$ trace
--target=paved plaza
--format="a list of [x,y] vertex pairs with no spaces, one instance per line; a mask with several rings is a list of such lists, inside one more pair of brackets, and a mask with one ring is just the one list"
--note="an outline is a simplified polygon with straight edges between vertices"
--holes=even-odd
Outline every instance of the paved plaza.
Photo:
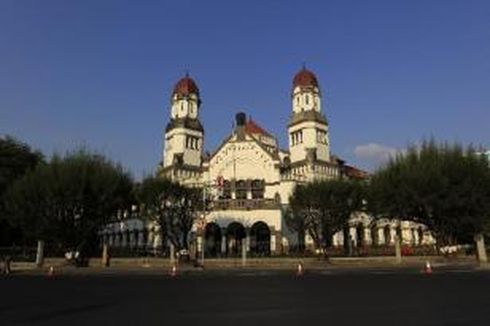
[[245,270],[184,273],[173,278],[165,273],[140,273],[62,274],[50,278],[45,275],[16,275],[0,279],[0,325],[278,325],[301,325],[307,323],[315,325],[490,325],[490,293],[489,289],[490,273],[473,269],[457,268],[436,271],[431,275],[425,275],[411,269],[386,269],[359,269],[331,271],[312,271],[299,278],[289,271],[263,271]]

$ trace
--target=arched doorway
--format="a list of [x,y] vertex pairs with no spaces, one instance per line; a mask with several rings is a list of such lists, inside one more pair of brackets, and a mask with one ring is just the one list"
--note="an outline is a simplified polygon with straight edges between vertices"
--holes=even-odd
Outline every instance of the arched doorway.
[[250,230],[250,252],[258,256],[270,256],[270,243],[271,233],[269,228],[266,223],[260,221],[253,224]]
[[389,225],[386,225],[383,230],[384,234],[385,245],[391,245],[391,229]]
[[379,243],[378,227],[375,223],[374,225],[372,225],[370,229],[371,237],[371,245],[373,246],[377,246]]
[[241,254],[242,249],[242,245],[244,245],[243,240],[246,236],[246,231],[244,227],[241,223],[235,222],[231,222],[228,226],[226,230],[226,240],[227,242],[226,251],[228,255],[237,256]]
[[215,257],[219,255],[221,251],[221,246],[222,238],[221,229],[216,223],[212,222],[207,224],[205,230],[205,255],[211,257]]
[[417,231],[418,233],[418,240],[419,238],[418,243],[419,245],[423,245],[424,243],[424,232],[422,227],[419,227]]
[[358,247],[360,247],[364,245],[364,225],[361,223],[359,223],[356,228],[356,234],[357,240],[356,242]]

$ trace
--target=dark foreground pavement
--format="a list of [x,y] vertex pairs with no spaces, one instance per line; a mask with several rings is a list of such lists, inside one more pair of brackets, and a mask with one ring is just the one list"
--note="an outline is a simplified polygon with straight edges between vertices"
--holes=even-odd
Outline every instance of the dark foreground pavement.
[[490,273],[483,271],[449,271],[427,275],[414,272],[377,270],[373,271],[346,273],[310,273],[300,278],[283,271],[258,272],[250,271],[236,271],[225,274],[205,273],[186,274],[171,278],[167,275],[122,274],[98,274],[60,275],[50,278],[43,275],[17,275],[7,278],[0,279],[0,325],[205,325],[418,325],[490,325]]

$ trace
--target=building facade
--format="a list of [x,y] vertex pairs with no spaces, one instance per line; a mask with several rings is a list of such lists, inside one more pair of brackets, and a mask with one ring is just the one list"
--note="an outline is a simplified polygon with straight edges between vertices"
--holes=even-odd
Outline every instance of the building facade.
[[[204,153],[205,129],[200,121],[201,100],[198,86],[192,78],[186,75],[175,84],[170,101],[170,120],[165,127],[164,148],[158,175],[171,179],[185,185],[204,188],[204,197],[210,202],[196,226],[196,234],[202,228],[203,237],[199,239],[199,246],[203,245],[208,255],[222,255],[239,254],[242,250],[259,255],[279,254],[286,253],[295,246],[297,237],[288,228],[285,222],[284,215],[288,207],[288,200],[296,185],[313,181],[340,178],[369,178],[367,173],[347,164],[339,158],[331,154],[330,145],[329,125],[319,82],[314,73],[304,67],[294,76],[292,84],[290,118],[287,126],[288,136],[288,149],[281,149],[275,136],[270,133],[242,112],[236,114],[235,128],[210,155]],[[346,236],[356,246],[378,244],[393,245],[398,234],[405,243],[418,245],[431,241],[430,236],[423,227],[410,222],[396,221],[377,222],[374,226],[370,217],[364,214],[357,214],[351,218],[348,230],[335,234],[333,240],[334,246],[342,246]],[[114,232],[107,232],[109,243],[159,246],[157,227],[136,221],[113,224],[119,236],[113,236]],[[314,244],[307,235],[306,246]],[[134,229],[139,230],[138,235],[133,237]]]

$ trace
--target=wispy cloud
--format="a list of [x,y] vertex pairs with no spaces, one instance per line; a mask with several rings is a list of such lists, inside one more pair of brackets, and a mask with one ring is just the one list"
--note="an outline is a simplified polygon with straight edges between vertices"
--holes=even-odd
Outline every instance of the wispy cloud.
[[387,162],[390,158],[394,156],[401,151],[393,147],[386,146],[381,144],[373,143],[369,143],[367,144],[359,145],[354,148],[354,155],[359,159],[364,161],[368,164],[375,167],[379,166]]

